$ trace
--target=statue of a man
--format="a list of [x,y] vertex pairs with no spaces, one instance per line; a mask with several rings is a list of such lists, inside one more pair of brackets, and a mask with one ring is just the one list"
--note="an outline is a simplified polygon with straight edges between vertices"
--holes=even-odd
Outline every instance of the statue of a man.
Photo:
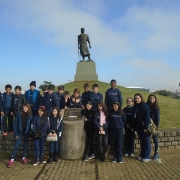
[[81,33],[78,37],[78,49],[80,49],[80,53],[83,59],[84,62],[85,60],[86,55],[88,57],[88,61],[93,61],[90,59],[90,55],[87,45],[87,41],[89,45],[89,48],[91,48],[91,45],[90,40],[88,35],[84,33],[85,31],[85,29],[83,28],[81,28]]

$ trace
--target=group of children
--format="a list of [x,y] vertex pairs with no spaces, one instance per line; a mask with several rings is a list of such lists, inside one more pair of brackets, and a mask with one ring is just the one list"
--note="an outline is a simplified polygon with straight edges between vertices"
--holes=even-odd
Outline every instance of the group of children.
[[[135,127],[133,102],[136,102],[131,98],[127,98],[126,102],[128,106],[123,109],[122,108],[123,99],[120,90],[116,86],[116,80],[112,79],[110,83],[110,87],[105,94],[105,100],[103,103],[103,95],[98,92],[98,84],[92,84],[92,92],[90,91],[90,87],[88,83],[84,84],[84,91],[81,96],[79,88],[75,88],[72,97],[68,91],[64,91],[64,86],[58,86],[58,92],[54,92],[54,85],[44,86],[42,89],[43,93],[41,96],[39,91],[35,89],[37,84],[34,80],[30,84],[30,89],[26,91],[25,95],[21,94],[21,86],[15,86],[15,94],[11,93],[12,88],[11,85],[6,85],[5,88],[6,92],[2,94],[0,99],[1,121],[1,131],[6,136],[8,132],[14,134],[16,139],[14,149],[13,149],[11,158],[7,166],[11,168],[14,164],[14,159],[22,138],[24,139],[22,164],[27,164],[27,159],[26,159],[28,140],[33,136],[35,150],[35,161],[32,166],[36,166],[39,163],[47,163],[43,158],[44,150],[44,143],[47,136],[57,136],[57,141],[51,142],[50,141],[49,158],[47,162],[57,161],[59,140],[63,129],[63,125],[62,121],[64,116],[64,110],[68,108],[82,108],[82,114],[84,121],[84,129],[86,133],[86,145],[83,160],[86,161],[95,157],[93,146],[93,138],[95,133],[97,134],[101,161],[105,161],[106,158],[111,145],[113,144],[114,148],[114,157],[112,161],[113,162],[123,163],[122,156],[122,148],[124,129],[125,131],[125,156],[134,156],[134,133],[136,129]],[[149,110],[151,117],[155,122],[158,128],[160,119],[159,116],[159,108],[156,96],[152,94],[148,98],[147,105],[150,107]],[[158,152],[158,147],[157,136],[154,134],[153,139],[155,143],[155,153],[154,158],[156,159],[159,157]],[[32,134],[40,132],[40,137],[35,138]],[[7,124],[7,118],[8,120],[8,127]]]

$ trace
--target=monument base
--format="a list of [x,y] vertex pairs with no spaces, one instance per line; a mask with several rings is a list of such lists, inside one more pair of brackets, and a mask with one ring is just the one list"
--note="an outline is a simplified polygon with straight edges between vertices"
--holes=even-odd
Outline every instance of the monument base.
[[91,61],[92,62],[83,61],[81,62],[79,62],[77,63],[76,74],[74,77],[74,81],[98,81],[98,75],[96,73],[96,67],[95,62]]

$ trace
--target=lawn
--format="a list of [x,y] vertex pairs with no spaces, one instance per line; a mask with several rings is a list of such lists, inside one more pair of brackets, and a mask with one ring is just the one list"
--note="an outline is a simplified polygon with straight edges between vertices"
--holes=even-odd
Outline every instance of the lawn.
[[[160,120],[160,125],[159,129],[180,128],[180,114],[177,112],[180,112],[180,100],[172,98],[159,95],[157,95],[158,100],[160,108],[161,119]],[[149,94],[148,92],[134,90],[128,89],[124,87],[120,86],[116,86],[121,90],[122,94],[124,103],[123,102],[123,107],[127,106],[125,102],[127,97],[133,97],[135,93],[140,92],[143,96],[145,101],[146,101]],[[71,83],[64,84],[65,88],[65,90],[68,90],[72,95],[74,87],[75,88],[80,88],[82,94],[83,90],[83,85],[87,82],[69,82]],[[99,93],[100,91],[103,95],[104,98],[106,90],[110,87],[109,83],[102,82],[98,81],[90,81],[92,82],[88,82],[92,87],[92,84],[97,83],[99,86]],[[57,90],[57,86],[56,89],[54,90]]]

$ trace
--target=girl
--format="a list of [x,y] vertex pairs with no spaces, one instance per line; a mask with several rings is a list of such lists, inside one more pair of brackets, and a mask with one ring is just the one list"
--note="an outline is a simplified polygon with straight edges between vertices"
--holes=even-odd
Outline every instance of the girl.
[[51,116],[49,117],[48,122],[49,126],[48,133],[49,136],[57,136],[57,141],[51,142],[50,141],[50,145],[49,156],[48,163],[51,163],[53,161],[53,157],[54,157],[54,161],[57,162],[58,160],[57,158],[58,154],[59,140],[60,139],[63,127],[62,119],[60,115],[60,111],[59,111],[58,107],[54,107],[52,110]]
[[77,88],[74,89],[74,93],[70,98],[70,108],[82,108],[82,97],[80,95],[80,90]]
[[148,135],[146,134],[148,127],[150,123],[150,111],[148,105],[145,103],[144,102],[142,95],[139,93],[138,93],[134,95],[134,99],[133,116],[133,125],[134,125],[133,129],[138,132],[137,133],[140,141],[140,155],[138,158],[138,160],[145,162],[151,161],[150,160],[151,145],[150,142],[150,135]]
[[134,136],[134,131],[132,131],[133,125],[133,121],[132,123],[133,117],[132,115],[133,111],[133,98],[129,98],[131,97],[127,98],[126,103],[127,103],[127,107],[124,108],[123,111],[125,113],[126,117],[126,122],[124,127],[125,131],[125,156],[134,156],[134,140],[135,134]]
[[98,111],[95,115],[94,121],[95,127],[95,131],[96,131],[98,135],[99,147],[100,155],[100,159],[101,161],[105,161],[105,154],[108,142],[108,128],[109,124],[108,115],[107,107],[106,107],[105,103],[101,102],[99,103],[98,104]]
[[[84,127],[84,128],[86,132],[86,144],[84,156],[83,160],[85,161],[89,161],[87,160],[90,159],[95,158],[94,154],[93,141],[93,137],[95,132],[94,123],[94,119],[95,111],[93,110],[93,106],[91,101],[89,101],[86,105],[86,109],[83,109],[82,112],[83,117],[85,122]],[[89,157],[88,154],[90,150],[91,154]]]
[[111,114],[110,123],[110,127],[114,144],[114,159],[113,157],[112,162],[124,163],[123,162],[122,157],[122,151],[123,135],[123,130],[126,119],[120,104],[119,102],[114,102],[113,104],[113,108]]
[[[32,129],[32,132],[38,132],[38,131],[42,133],[42,137],[36,138],[34,139],[35,151],[35,157],[36,159],[34,163],[33,162],[33,166],[37,166],[38,162],[45,163],[47,162],[43,160],[44,148],[44,142],[46,138],[47,134],[48,127],[48,123],[46,114],[46,110],[44,106],[40,106],[38,110],[38,115],[33,118],[31,129]],[[40,153],[39,151],[40,148]]]
[[[160,120],[160,110],[156,96],[154,94],[150,94],[147,101],[147,104],[150,108],[150,116],[151,118],[154,122],[157,128],[158,128]],[[155,148],[154,159],[158,159],[159,158],[158,149],[158,143],[157,134],[156,134],[152,136],[154,144],[155,144]]]
[[9,168],[13,166],[14,164],[14,159],[16,155],[18,149],[21,142],[22,138],[24,138],[23,145],[23,155],[22,162],[23,164],[27,164],[26,153],[27,155],[27,148],[29,136],[31,122],[32,120],[31,109],[30,104],[26,103],[22,105],[22,111],[19,111],[15,119],[14,126],[14,135],[16,139],[13,151],[12,152],[11,159],[8,163],[7,167]]

